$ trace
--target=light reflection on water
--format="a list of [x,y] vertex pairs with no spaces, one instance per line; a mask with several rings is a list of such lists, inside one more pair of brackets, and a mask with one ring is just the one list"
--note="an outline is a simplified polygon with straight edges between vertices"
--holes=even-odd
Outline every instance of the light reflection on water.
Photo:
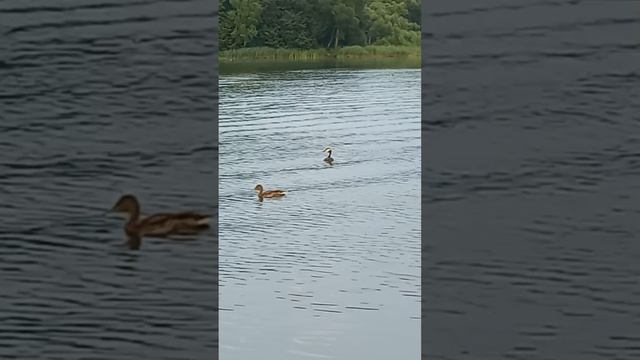
[[[220,359],[289,359],[312,358],[361,359],[418,358],[420,350],[420,77],[418,69],[348,70],[325,69],[221,76],[220,82],[220,328]],[[284,199],[258,201],[253,188],[259,182],[267,188],[280,188],[290,191]],[[333,167],[324,163],[322,151],[327,145],[335,149]]]

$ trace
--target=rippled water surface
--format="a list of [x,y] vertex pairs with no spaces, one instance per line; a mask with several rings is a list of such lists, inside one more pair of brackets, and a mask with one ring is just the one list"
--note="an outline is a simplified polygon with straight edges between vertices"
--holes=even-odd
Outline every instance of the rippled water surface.
[[640,237],[640,45],[640,20],[637,1],[435,1],[425,9],[423,47],[427,56],[424,77],[423,100],[425,168],[425,287],[424,350],[428,359],[638,359],[640,355]]
[[0,179],[0,359],[213,359],[217,346],[216,279],[217,264],[215,231],[211,231],[190,242],[145,239],[139,252],[131,252],[123,243],[122,220],[104,215],[123,192],[132,192],[141,199],[143,212],[195,209],[215,215],[216,193],[215,100],[214,7],[211,1],[4,1],[0,2]]
[[[352,69],[327,69],[228,75],[220,77],[220,358],[225,360],[240,359],[418,359],[420,351],[420,73],[418,69],[362,70]],[[289,191],[285,198],[260,202],[253,189],[258,182],[268,189],[281,188]],[[322,151],[327,145],[333,148],[335,161],[331,167],[324,163]]]

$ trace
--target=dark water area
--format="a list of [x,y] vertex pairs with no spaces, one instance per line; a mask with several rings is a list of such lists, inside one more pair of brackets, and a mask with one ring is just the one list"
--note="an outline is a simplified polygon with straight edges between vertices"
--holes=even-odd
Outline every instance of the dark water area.
[[424,255],[423,352],[427,359],[636,359],[640,357],[640,241],[640,86],[640,20],[637,1],[519,1],[493,1],[431,2],[423,14],[423,123]]
[[105,215],[120,195],[128,191],[140,197],[143,213],[191,210],[217,215],[217,92],[215,45],[216,5],[213,1],[4,1],[0,2],[0,239],[0,359],[213,359],[217,352],[217,244],[215,228],[188,242],[144,238],[141,250],[135,253],[124,246],[123,220]]

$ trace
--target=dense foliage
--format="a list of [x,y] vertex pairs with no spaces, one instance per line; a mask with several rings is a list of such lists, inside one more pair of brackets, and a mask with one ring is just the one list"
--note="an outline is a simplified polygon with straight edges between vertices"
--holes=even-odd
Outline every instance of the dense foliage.
[[420,37],[421,0],[222,0],[220,5],[219,29],[221,50],[257,47],[288,48],[292,49],[335,48],[353,45],[419,45]]

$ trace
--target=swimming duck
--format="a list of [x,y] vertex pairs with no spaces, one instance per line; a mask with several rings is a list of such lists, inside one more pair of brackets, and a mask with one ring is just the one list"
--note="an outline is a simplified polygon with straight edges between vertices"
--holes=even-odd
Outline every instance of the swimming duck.
[[142,218],[140,218],[140,206],[138,201],[135,196],[127,194],[120,197],[110,212],[126,213],[128,216],[128,220],[125,225],[124,230],[128,237],[130,247],[133,249],[139,249],[141,238],[145,236],[156,237],[169,237],[175,235],[192,235],[209,228],[210,216],[192,212],[168,213],[161,213]]
[[331,157],[332,153],[332,149],[330,147],[326,147],[323,151],[328,153],[326,158],[324,158],[324,161],[330,164],[335,160]]
[[264,197],[265,198],[277,198],[282,197],[286,195],[286,192],[282,190],[274,190],[264,191],[264,189],[262,185],[258,184],[254,189],[258,192],[258,196],[260,201],[262,201]]

